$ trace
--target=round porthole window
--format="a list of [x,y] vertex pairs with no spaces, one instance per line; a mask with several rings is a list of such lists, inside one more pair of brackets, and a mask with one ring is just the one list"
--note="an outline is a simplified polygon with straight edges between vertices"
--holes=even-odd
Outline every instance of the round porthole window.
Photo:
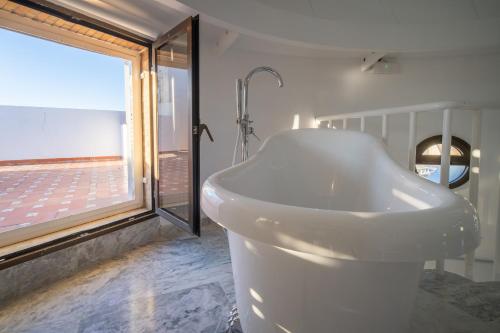
[[[416,172],[422,177],[436,183],[440,183],[440,178],[441,170],[440,163],[442,148],[442,135],[438,135],[428,138],[420,142],[416,148]],[[450,150],[449,188],[456,188],[467,182],[469,178],[470,158],[470,144],[459,138],[453,135]]]

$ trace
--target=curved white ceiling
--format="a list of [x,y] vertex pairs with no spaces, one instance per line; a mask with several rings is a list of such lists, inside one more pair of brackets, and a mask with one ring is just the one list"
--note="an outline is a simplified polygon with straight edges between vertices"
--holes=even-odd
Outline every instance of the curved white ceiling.
[[204,18],[216,24],[248,35],[295,46],[343,51],[379,51],[405,53],[414,53],[482,50],[500,47],[500,0],[210,0],[154,0],[169,5],[180,3],[205,15]]
[[458,20],[471,21],[493,18],[500,18],[500,5],[498,0],[414,0],[295,0],[252,0],[276,9],[288,11],[303,15],[330,20],[346,21],[362,23],[389,23],[410,24],[419,23],[423,24],[430,23],[451,23]]
[[202,14],[203,41],[213,42],[223,34],[223,28],[241,33],[232,47],[263,52],[317,57],[346,56],[362,56],[373,51],[425,55],[500,51],[500,0],[209,0],[49,0],[56,3],[123,27],[153,39],[182,21],[186,15]]

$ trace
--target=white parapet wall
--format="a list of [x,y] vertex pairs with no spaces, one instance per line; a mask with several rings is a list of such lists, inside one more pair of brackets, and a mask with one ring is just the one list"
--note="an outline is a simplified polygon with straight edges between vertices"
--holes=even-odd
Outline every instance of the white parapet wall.
[[122,156],[122,126],[125,122],[125,111],[77,109],[13,106],[1,105],[0,110],[0,161],[17,160],[87,157]]

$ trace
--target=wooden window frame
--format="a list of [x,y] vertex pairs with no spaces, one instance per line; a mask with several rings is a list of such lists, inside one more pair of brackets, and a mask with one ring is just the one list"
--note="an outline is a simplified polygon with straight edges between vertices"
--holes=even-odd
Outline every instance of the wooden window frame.
[[65,30],[0,10],[0,28],[6,29],[89,51],[120,58],[131,61],[132,67],[132,99],[133,127],[133,151],[135,198],[126,202],[34,225],[0,233],[0,247],[6,247],[10,245],[54,233],[100,220],[108,220],[114,216],[123,218],[123,213],[136,211],[138,213],[153,209],[152,204],[151,173],[147,168],[151,163],[151,157],[146,148],[150,127],[148,123],[150,118],[150,94],[143,89],[149,89],[150,85],[144,85],[145,81],[150,81],[149,73],[150,49],[146,48],[142,51],[133,50],[106,42],[70,31]]

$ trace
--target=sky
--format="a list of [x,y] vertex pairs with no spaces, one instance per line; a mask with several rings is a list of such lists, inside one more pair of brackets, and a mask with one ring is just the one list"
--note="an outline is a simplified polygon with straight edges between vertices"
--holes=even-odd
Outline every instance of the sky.
[[91,109],[124,111],[125,107],[124,82],[124,60],[71,47],[0,28],[0,105],[32,106],[45,107]]

